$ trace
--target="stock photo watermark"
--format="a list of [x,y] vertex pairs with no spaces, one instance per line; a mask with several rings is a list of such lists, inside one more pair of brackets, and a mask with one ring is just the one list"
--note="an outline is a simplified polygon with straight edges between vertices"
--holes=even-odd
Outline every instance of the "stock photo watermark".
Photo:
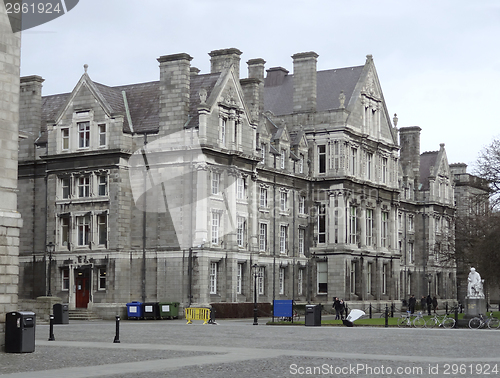
[[14,33],[29,29],[49,22],[64,15],[71,10],[78,4],[79,0],[3,0],[4,2],[6,11],[8,15],[12,30]]

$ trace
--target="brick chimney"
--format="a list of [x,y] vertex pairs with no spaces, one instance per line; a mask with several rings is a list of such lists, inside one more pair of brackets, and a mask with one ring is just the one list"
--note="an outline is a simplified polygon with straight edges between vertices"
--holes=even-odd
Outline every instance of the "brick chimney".
[[41,129],[42,117],[41,111],[42,109],[42,84],[44,80],[42,77],[34,75],[32,76],[22,77],[20,80],[20,88],[19,111],[20,111],[19,128],[20,132],[25,135],[26,139],[21,139],[19,147],[19,160],[30,160],[35,159],[34,146],[34,141],[39,137]]
[[190,99],[190,62],[193,57],[184,53],[162,56],[157,59],[160,64],[160,85],[159,136],[166,135],[182,130],[188,118]]
[[294,79],[293,106],[294,112],[307,112],[316,110],[317,88],[317,59],[319,55],[314,52],[295,53],[292,57],[293,59],[294,71],[293,75]]
[[209,53],[211,60],[211,73],[221,72],[225,69],[230,67],[233,64],[235,68],[235,73],[238,80],[240,76],[240,57],[242,53],[239,49],[232,48],[225,49],[215,50]]

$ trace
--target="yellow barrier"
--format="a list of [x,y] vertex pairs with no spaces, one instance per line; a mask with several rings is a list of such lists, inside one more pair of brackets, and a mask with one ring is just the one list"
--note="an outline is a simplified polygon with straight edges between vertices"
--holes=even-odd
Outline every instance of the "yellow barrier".
[[187,324],[192,324],[192,320],[202,320],[205,322],[202,324],[207,324],[210,319],[210,309],[208,308],[185,308],[185,316],[187,320]]

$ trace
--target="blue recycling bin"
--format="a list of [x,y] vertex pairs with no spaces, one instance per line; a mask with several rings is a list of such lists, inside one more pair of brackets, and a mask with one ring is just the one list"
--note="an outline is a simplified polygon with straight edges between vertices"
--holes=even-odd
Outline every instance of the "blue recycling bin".
[[134,301],[130,303],[127,303],[127,315],[128,319],[139,319],[143,318],[143,306],[142,302]]

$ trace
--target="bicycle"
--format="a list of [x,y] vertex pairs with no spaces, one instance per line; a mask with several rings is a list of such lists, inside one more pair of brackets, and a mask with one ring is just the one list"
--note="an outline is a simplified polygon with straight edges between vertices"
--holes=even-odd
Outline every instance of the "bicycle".
[[490,313],[488,317],[484,317],[483,313],[478,315],[480,316],[470,319],[469,324],[469,328],[474,329],[478,329],[483,327],[486,325],[491,329],[498,329],[500,326],[500,320],[494,317],[493,318],[493,313]]
[[450,317],[449,317],[448,313],[441,317],[440,317],[436,314],[435,315],[426,321],[425,326],[427,328],[432,328],[437,326],[439,327],[448,328],[446,329],[453,328],[455,325],[455,319]]
[[407,314],[403,314],[398,320],[397,323],[398,327],[424,327],[425,325],[425,320],[423,317],[421,312],[418,313],[414,319],[414,315],[412,315],[410,311],[407,311]]
[[292,320],[294,321],[298,321],[300,320],[300,316],[297,310],[293,310],[292,315],[292,317],[281,317],[280,316],[279,321],[287,321],[292,322]]

